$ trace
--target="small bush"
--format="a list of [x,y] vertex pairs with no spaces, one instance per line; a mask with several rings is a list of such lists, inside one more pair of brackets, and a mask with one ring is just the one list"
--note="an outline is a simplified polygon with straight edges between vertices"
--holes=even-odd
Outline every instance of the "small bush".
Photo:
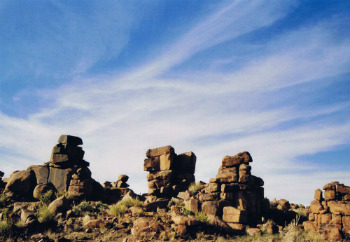
[[46,206],[43,206],[39,208],[36,214],[37,217],[39,222],[42,223],[48,223],[54,221],[55,214]]
[[72,211],[73,211],[75,215],[79,216],[89,214],[95,212],[95,208],[88,202],[86,201],[82,201],[81,203],[73,207]]
[[119,202],[119,203],[111,205],[109,210],[108,213],[112,216],[116,217],[120,217],[120,216],[124,215],[127,210],[127,207],[123,204]]
[[197,212],[199,213],[195,214],[195,218],[199,220],[199,221],[203,223],[207,223],[208,222],[208,218],[206,214],[203,212]]
[[3,208],[1,211],[0,216],[0,220],[7,220],[9,216],[9,208]]
[[189,187],[188,190],[193,194],[197,193],[198,192],[203,189],[203,185],[199,184],[192,183]]
[[129,199],[124,199],[119,202],[118,203],[125,206],[126,208],[135,207],[141,207],[143,206],[143,202],[141,201],[137,198],[136,199],[128,198]]
[[58,198],[62,196],[63,196],[67,197],[68,195],[68,191],[64,190],[63,191],[59,191],[55,193],[56,198]]
[[195,214],[191,211],[186,209],[184,209],[183,214],[186,216],[194,215]]
[[97,201],[95,204],[95,206],[99,213],[100,212],[108,209],[109,207],[108,205],[101,202],[102,201]]
[[39,197],[40,202],[44,205],[49,205],[55,198],[52,191],[49,191],[43,194],[40,194]]
[[25,227],[25,223],[21,220],[18,220],[15,224],[15,225],[17,228],[21,228]]
[[6,205],[7,199],[7,198],[5,194],[1,194],[0,199],[0,206],[2,207]]
[[1,235],[5,236],[9,234],[11,230],[11,225],[7,220],[3,220],[1,221],[0,222],[0,235]]

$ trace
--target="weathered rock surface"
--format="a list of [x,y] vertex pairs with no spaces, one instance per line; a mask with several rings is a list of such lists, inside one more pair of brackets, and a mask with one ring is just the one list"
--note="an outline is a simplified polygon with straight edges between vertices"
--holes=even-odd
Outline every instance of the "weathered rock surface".
[[310,203],[310,211],[308,215],[309,220],[303,223],[305,231],[317,231],[327,240],[339,240],[342,238],[342,234],[346,235],[350,234],[349,224],[350,220],[350,201],[347,199],[350,195],[350,187],[345,185],[338,182],[333,182],[326,184],[323,188],[324,192],[319,189],[316,190],[314,196],[315,200]]
[[5,192],[6,196],[11,198],[14,199],[21,199],[19,200],[27,199],[31,199],[33,194],[33,191],[36,185],[36,180],[35,173],[31,170],[25,170],[21,171],[16,171],[12,173],[5,188]]
[[149,149],[146,153],[147,158],[144,161],[144,170],[150,172],[147,177],[149,190],[148,193],[150,195],[154,195],[162,197],[167,197],[176,196],[179,192],[184,191],[189,187],[189,185],[195,181],[194,173],[195,171],[196,157],[193,152],[189,152],[178,155],[175,152],[173,147],[169,146],[159,147],[160,148]]

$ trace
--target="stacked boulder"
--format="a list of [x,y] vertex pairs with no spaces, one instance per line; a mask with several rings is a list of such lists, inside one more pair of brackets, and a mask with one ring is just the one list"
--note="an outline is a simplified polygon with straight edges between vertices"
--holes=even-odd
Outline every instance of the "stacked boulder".
[[110,203],[114,203],[120,200],[120,199],[131,191],[132,193],[134,192],[130,189],[129,188],[129,184],[127,184],[127,182],[129,178],[127,175],[123,174],[122,175],[121,174],[116,182],[110,182],[108,181],[104,182],[103,187],[105,188],[106,198],[106,202]]
[[23,171],[17,171],[11,174],[10,178],[6,186],[5,191],[7,196],[16,199],[27,199],[34,198],[38,199],[40,195],[48,191],[57,192],[68,192],[68,196],[74,198],[101,199],[103,189],[101,185],[93,179],[91,177],[91,172],[88,167],[89,163],[83,160],[84,152],[81,146],[83,142],[81,138],[69,135],[61,135],[58,140],[58,144],[53,147],[51,155],[50,161],[42,165],[35,165],[30,167]]
[[308,216],[309,220],[303,223],[305,230],[310,231],[317,231],[325,236],[326,239],[341,239],[342,235],[350,235],[350,187],[345,185],[338,182],[333,182],[326,184],[323,188],[324,192],[320,188],[315,191],[314,199],[310,205],[310,211]]
[[[233,230],[242,231],[246,225],[255,226],[261,222],[264,199],[264,191],[263,187],[264,183],[261,178],[251,175],[251,166],[249,165],[252,159],[248,152],[244,152],[231,156],[225,156],[222,161],[222,164],[215,178],[210,179],[209,183],[205,185],[203,189],[195,196],[185,198],[185,204],[188,209],[194,212],[196,212],[198,205],[204,213],[211,216],[217,216],[228,224]],[[183,197],[184,197],[184,194],[179,194]]]
[[144,170],[150,172],[147,177],[149,190],[148,193],[150,195],[154,195],[162,197],[167,197],[176,196],[179,192],[187,189],[191,183],[195,181],[194,173],[195,171],[196,157],[193,152],[189,152],[178,155],[175,152],[173,147],[169,146],[159,147],[161,148],[149,149],[146,153],[147,158],[144,161]]

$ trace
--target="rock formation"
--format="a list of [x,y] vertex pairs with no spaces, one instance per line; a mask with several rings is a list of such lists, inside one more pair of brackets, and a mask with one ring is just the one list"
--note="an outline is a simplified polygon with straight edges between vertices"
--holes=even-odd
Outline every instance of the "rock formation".
[[265,184],[261,178],[251,175],[251,166],[249,165],[252,159],[248,152],[244,152],[231,156],[225,156],[222,161],[222,164],[215,178],[210,179],[209,183],[204,185],[203,189],[199,193],[191,195],[190,191],[180,193],[178,197],[183,198],[187,209],[195,213],[200,210],[209,216],[216,216],[224,221],[234,230],[242,231],[246,225],[254,226],[261,222],[264,200],[264,189],[261,187]]
[[195,181],[194,173],[195,171],[196,157],[193,152],[189,152],[177,155],[174,151],[174,148],[170,146],[159,147],[161,148],[149,149],[146,153],[147,158],[144,161],[144,170],[149,172],[147,177],[149,190],[148,193],[150,195],[155,195],[159,197],[169,197],[176,196],[179,192],[187,189],[189,185]]
[[53,147],[50,161],[42,165],[37,165],[31,166],[25,170],[12,173],[5,188],[5,192],[8,197],[15,199],[27,199],[34,198],[38,199],[38,194],[50,190],[54,192],[68,192],[68,197],[75,199],[101,199],[103,189],[101,185],[93,179],[91,177],[91,172],[88,167],[89,163],[83,159],[84,155],[84,152],[81,146],[83,143],[81,138],[68,135],[61,135],[58,140],[58,144]]
[[345,185],[338,182],[332,182],[323,186],[323,192],[320,188],[315,191],[314,199],[310,205],[310,211],[308,216],[309,220],[303,223],[304,227],[306,231],[317,231],[325,236],[325,239],[341,239],[342,235],[350,235],[350,187]]

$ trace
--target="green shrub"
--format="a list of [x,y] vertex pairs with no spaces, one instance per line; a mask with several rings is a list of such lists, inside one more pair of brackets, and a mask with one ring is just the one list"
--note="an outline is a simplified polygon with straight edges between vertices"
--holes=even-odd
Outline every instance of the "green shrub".
[[184,209],[183,214],[186,216],[194,215],[195,214],[191,211],[186,209]]
[[112,216],[116,217],[120,217],[120,216],[124,215],[127,210],[127,207],[123,204],[119,202],[119,203],[111,205],[109,210],[108,213]]
[[136,199],[128,198],[129,199],[124,199],[118,202],[119,204],[123,205],[127,208],[132,207],[141,207],[143,206],[143,202],[141,201],[137,198]]
[[195,218],[199,220],[199,221],[203,223],[207,223],[208,222],[208,218],[206,214],[203,212],[197,212],[199,213],[195,214]]
[[9,234],[11,230],[11,225],[7,220],[4,220],[0,221],[0,235],[5,236]]
[[75,215],[79,216],[89,214],[95,212],[95,208],[88,202],[86,201],[82,201],[81,203],[73,207],[72,211],[73,211]]
[[39,197],[40,202],[44,205],[49,205],[55,198],[52,191],[49,191],[43,194],[40,194]]
[[36,213],[37,218],[40,223],[48,223],[54,221],[55,214],[46,206],[41,206]]
[[203,185],[199,184],[192,183],[189,187],[188,190],[193,194],[197,193],[198,192],[203,189]]
[[7,199],[7,198],[5,194],[1,194],[0,199],[0,206],[2,207],[6,205]]
[[7,220],[9,216],[9,208],[4,208],[1,210],[0,219],[1,220]]
[[98,201],[95,203],[95,207],[98,211],[99,212],[103,211],[108,209],[109,207],[108,205],[101,202],[102,201]]
[[68,195],[68,191],[64,190],[63,191],[59,191],[55,193],[56,198],[62,197],[63,196],[67,197]]

